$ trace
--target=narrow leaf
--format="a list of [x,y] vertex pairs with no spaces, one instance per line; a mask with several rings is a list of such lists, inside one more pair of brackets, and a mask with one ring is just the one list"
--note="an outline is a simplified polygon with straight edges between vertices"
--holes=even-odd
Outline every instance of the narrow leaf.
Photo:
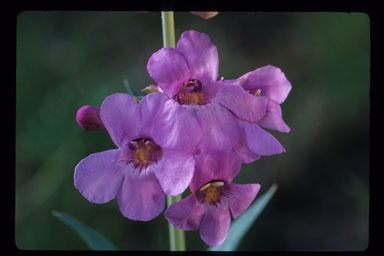
[[124,84],[124,86],[129,94],[134,97],[138,99],[141,99],[143,96],[138,93],[129,83],[125,78],[123,82]]
[[229,231],[225,241],[220,245],[216,247],[212,247],[208,248],[208,251],[231,251],[236,250],[241,240],[247,232],[257,218],[268,203],[276,191],[278,186],[277,184],[273,184],[268,191],[261,196],[244,212],[235,220],[232,223]]
[[113,244],[106,239],[98,232],[93,229],[86,226],[74,218],[66,214],[55,211],[53,211],[52,214],[59,219],[68,225],[78,233],[92,250],[119,250]]

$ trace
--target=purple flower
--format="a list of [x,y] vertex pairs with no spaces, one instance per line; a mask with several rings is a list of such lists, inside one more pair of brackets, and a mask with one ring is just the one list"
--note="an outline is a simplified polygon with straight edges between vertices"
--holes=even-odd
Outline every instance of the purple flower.
[[[239,119],[251,122],[256,122],[262,119],[267,109],[268,99],[264,97],[256,97],[248,93],[240,86],[234,86],[230,83],[226,83],[222,81],[217,81],[218,73],[218,55],[216,47],[212,44],[209,37],[205,34],[195,31],[186,31],[181,36],[176,48],[165,47],[154,53],[149,60],[147,67],[149,73],[166,96],[165,105],[157,114],[159,118],[154,123],[154,138],[165,145],[173,146],[177,140],[172,141],[162,135],[167,131],[180,137],[185,133],[178,125],[183,123],[195,131],[193,137],[198,142],[194,154],[228,150],[237,144],[241,134],[241,129],[238,124]],[[175,123],[176,119],[183,119]]]
[[282,120],[282,113],[280,105],[285,101],[292,87],[290,82],[287,79],[284,73],[279,68],[269,65],[268,65],[249,72],[245,74],[238,79],[238,83],[247,91],[251,94],[256,95],[259,97],[264,97],[268,99],[268,103],[266,113],[262,119],[256,122],[261,126],[268,129],[276,130],[282,132],[289,132],[290,130],[289,126]]
[[105,128],[100,118],[100,107],[85,105],[78,110],[76,116],[76,120],[80,127],[85,130],[87,131],[94,130],[104,130]]
[[243,120],[239,122],[242,129],[239,142],[234,149],[242,159],[242,161],[248,163],[258,159],[262,155],[270,155],[285,152],[283,147],[272,135],[261,128],[262,127],[283,132],[289,132],[291,128],[283,121],[280,104],[284,102],[291,89],[291,85],[282,71],[276,67],[269,65],[247,73],[242,76],[238,79],[232,80],[224,80],[223,82],[227,84],[231,84],[235,87],[241,86],[245,91],[254,96],[267,99],[268,103],[266,112],[262,119],[255,122],[248,122]]
[[[186,138],[175,143],[180,149],[176,150],[161,143],[153,137],[153,122],[158,111],[165,107],[163,95],[159,93],[152,93],[144,97],[139,105],[132,96],[120,92],[107,97],[102,104],[100,111],[100,115],[102,122],[109,133],[113,141],[118,148],[92,154],[80,161],[75,169],[74,178],[74,185],[86,199],[94,203],[105,203],[117,197],[120,210],[125,217],[134,220],[148,221],[156,217],[163,211],[165,204],[165,194],[174,196],[183,192],[189,184],[193,175],[195,162],[193,156],[187,152],[194,144]],[[170,137],[170,133],[165,133],[161,136]],[[189,128],[181,125],[187,133]]]
[[179,229],[186,230],[193,230],[200,229],[200,235],[203,241],[211,246],[217,246],[223,242],[227,236],[231,221],[231,213],[233,218],[237,218],[241,213],[247,209],[256,196],[260,188],[260,184],[235,184],[231,182],[240,170],[241,162],[233,152],[228,151],[224,153],[200,154],[195,156],[196,165],[195,169],[195,173],[190,185],[191,194],[178,202],[171,205],[164,213],[167,220]]

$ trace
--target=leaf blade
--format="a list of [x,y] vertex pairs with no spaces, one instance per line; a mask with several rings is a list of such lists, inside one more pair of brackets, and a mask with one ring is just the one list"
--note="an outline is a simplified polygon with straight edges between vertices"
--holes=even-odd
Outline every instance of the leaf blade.
[[266,206],[275,193],[277,189],[278,185],[277,184],[273,184],[266,193],[262,195],[244,212],[235,220],[232,223],[229,231],[227,236],[225,240],[221,245],[214,247],[209,247],[207,251],[231,251],[235,250],[238,246],[241,240]]
[[76,219],[72,217],[71,216],[60,212],[54,211],[52,211],[52,214],[63,222],[68,225],[77,232],[92,250],[118,250],[116,246],[114,245],[98,232],[95,230],[91,228],[86,226]]

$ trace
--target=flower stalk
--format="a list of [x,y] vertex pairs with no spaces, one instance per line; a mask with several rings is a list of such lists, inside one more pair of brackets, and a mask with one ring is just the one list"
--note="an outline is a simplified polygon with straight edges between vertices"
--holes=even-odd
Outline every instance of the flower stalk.
[[[163,43],[164,47],[169,47],[176,48],[175,40],[174,17],[174,13],[171,11],[162,11],[161,14],[162,21],[162,25]],[[185,240],[185,236],[184,231],[175,227],[170,223],[168,223],[169,227],[169,231],[170,251],[186,251]],[[179,195],[174,197],[167,196],[167,205],[168,207],[174,203],[180,201],[183,196]]]

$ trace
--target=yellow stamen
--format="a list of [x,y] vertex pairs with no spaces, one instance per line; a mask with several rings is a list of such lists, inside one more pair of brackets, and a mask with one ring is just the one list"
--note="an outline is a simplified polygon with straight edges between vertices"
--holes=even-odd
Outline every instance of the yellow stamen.
[[220,181],[215,181],[211,183],[212,185],[212,186],[216,187],[220,187],[224,185],[224,182]]
[[211,183],[208,183],[206,184],[199,189],[202,191],[203,191],[210,187],[211,185]]
[[259,88],[254,95],[255,96],[259,96],[261,92],[261,90]]

